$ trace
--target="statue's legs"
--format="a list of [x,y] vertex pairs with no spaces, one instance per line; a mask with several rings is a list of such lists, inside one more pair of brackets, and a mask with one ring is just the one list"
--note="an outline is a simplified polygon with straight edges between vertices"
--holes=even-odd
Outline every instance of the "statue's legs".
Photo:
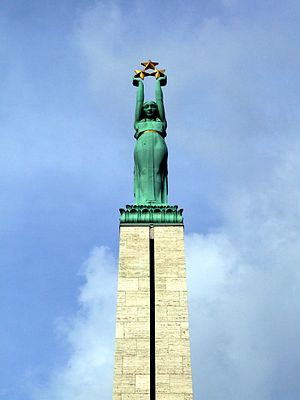
[[165,187],[167,180],[167,158],[168,154],[167,147],[163,138],[157,132],[146,132],[141,135],[136,144],[134,157],[135,161],[135,204],[142,204],[153,203],[159,204],[166,203],[166,198],[167,188]]
[[168,152],[166,144],[163,138],[162,139],[160,135],[156,135],[159,136],[159,140],[156,141],[154,145],[154,165],[155,179],[154,183],[155,187],[154,188],[156,196],[159,200],[160,203],[167,203],[167,199],[164,199],[164,192],[167,192],[167,189],[163,186],[166,184],[167,170],[167,164]]

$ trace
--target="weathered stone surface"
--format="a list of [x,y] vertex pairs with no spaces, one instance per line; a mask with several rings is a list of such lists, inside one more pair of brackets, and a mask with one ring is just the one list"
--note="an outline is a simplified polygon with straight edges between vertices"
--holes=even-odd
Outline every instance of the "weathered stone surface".
[[132,355],[136,355],[137,351],[137,341],[134,339],[117,339],[116,337],[115,344],[115,352],[119,354],[123,357],[124,356]]
[[156,379],[157,393],[170,393],[170,383],[169,374],[161,374],[157,373],[156,375]]
[[134,393],[135,389],[135,377],[132,373],[131,375],[127,374],[119,374],[115,373],[114,378],[114,395],[119,393],[123,394],[126,393]]
[[136,392],[149,393],[150,391],[150,376],[149,374],[145,374],[143,375],[136,375]]
[[170,392],[173,393],[178,393],[191,394],[192,392],[192,379],[190,374],[173,374],[171,375],[170,376]]
[[149,285],[149,227],[130,227],[120,227],[119,267],[117,309],[117,318],[116,329],[114,381],[113,392],[113,400],[149,400],[150,364],[149,360],[150,348],[150,319],[149,306],[150,302]]
[[182,362],[182,357],[178,356],[175,356],[168,353],[166,353],[158,348],[156,351],[156,373],[159,374],[169,374],[171,378],[172,374],[181,374],[183,373]]
[[149,400],[149,394],[135,393],[131,394],[123,394],[122,396],[122,400]]
[[149,366],[145,359],[143,355],[129,355],[123,357],[123,373],[135,374],[145,374],[149,373]]
[[183,226],[154,226],[154,232],[155,254],[155,276],[156,328],[156,400],[192,400],[192,386],[190,356],[190,347],[188,327],[188,312],[186,278],[186,274],[184,250]]
[[121,280],[120,281],[118,286],[118,290],[123,291],[137,291],[139,287],[139,278],[137,277],[135,278],[131,277],[127,277],[129,278],[124,278]]
[[133,291],[126,292],[126,306],[137,306],[135,305],[144,306],[149,306],[149,291],[143,290],[144,291],[138,290],[140,291],[131,292]]
[[[183,233],[183,226],[179,225],[169,226],[154,226],[155,278],[155,355],[156,377],[156,400],[192,400],[192,385],[188,317],[188,308]],[[150,386],[150,294],[149,257],[149,226],[127,226],[123,225],[120,229],[120,250],[116,334],[115,351],[115,371],[113,395],[113,400],[149,400]]]
[[183,394],[165,393],[163,393],[157,392],[156,396],[156,400],[185,400],[185,395]]
[[149,338],[145,339],[137,339],[137,354],[143,355],[145,359],[145,360],[149,358],[150,357],[150,353]]

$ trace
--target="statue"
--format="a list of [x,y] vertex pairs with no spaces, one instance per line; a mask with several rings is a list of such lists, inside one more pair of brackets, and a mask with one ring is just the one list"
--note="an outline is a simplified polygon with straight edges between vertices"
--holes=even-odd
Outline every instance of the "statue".
[[[157,63],[150,60],[145,62],[141,63],[145,68],[141,70],[135,70],[135,75],[133,79],[133,85],[137,87],[137,95],[134,126],[136,142],[134,152],[134,193],[135,201],[133,205],[126,205],[126,208],[120,208],[120,224],[127,224],[138,223],[147,224],[183,224],[183,210],[179,209],[177,205],[168,205],[168,169],[167,165],[168,151],[165,141],[167,124],[164,107],[163,98],[162,87],[167,84],[167,78],[165,74],[165,70],[157,69]],[[155,93],[156,101],[150,101],[144,102],[144,84],[143,79],[148,76],[154,76],[156,79],[156,84]]]
[[[137,140],[134,152],[134,196],[136,205],[168,205],[168,171],[167,164],[168,150],[165,142],[167,123],[165,116],[162,88],[167,82],[167,78],[163,70],[156,69],[157,63],[150,61],[141,64],[146,67],[142,70],[135,70],[136,74],[133,80],[133,85],[137,87],[137,95],[134,127],[136,132],[134,136]],[[145,76],[156,76],[156,86],[155,93],[156,101],[150,101],[144,102],[144,84],[143,80]],[[154,72],[147,72],[151,70]]]

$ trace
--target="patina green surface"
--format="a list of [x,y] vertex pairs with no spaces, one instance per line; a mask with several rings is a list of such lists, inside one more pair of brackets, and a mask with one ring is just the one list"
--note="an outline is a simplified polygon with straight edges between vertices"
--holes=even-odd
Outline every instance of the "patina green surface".
[[134,190],[135,204],[164,205],[168,204],[168,184],[167,180],[168,170],[167,165],[168,151],[165,141],[167,124],[163,101],[163,95],[161,87],[166,84],[166,76],[157,79],[155,93],[156,97],[156,101],[144,102],[144,81],[140,78],[134,78],[133,82],[137,89],[137,95],[135,115],[135,138],[137,139],[134,152]]
[[135,205],[127,205],[125,209],[120,209],[121,216],[119,221],[122,223],[143,223],[166,224],[182,224],[183,222],[182,209],[178,209],[178,206],[161,205],[159,206]]
[[[133,79],[133,85],[137,87],[137,93],[134,125],[136,142],[134,152],[134,193],[135,205],[126,205],[126,209],[120,209],[121,216],[119,221],[123,224],[129,223],[154,224],[183,224],[183,209],[178,209],[178,206],[170,206],[168,203],[168,168],[167,164],[168,154],[168,150],[165,141],[167,125],[164,106],[162,87],[167,84],[167,78],[165,74],[165,70],[157,69],[158,63],[150,60],[145,62],[141,63],[145,68],[141,70],[135,70],[135,75]],[[144,101],[144,84],[143,79],[147,76],[152,76],[156,78],[155,95],[155,101]]]

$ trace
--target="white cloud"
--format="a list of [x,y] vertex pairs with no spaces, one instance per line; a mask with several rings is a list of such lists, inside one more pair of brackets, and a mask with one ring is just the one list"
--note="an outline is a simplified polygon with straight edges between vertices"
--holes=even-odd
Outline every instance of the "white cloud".
[[241,399],[272,400],[287,399],[294,400],[299,397],[300,389],[299,380],[295,371],[299,370],[300,362],[299,340],[300,330],[300,302],[298,294],[300,290],[300,224],[298,171],[295,167],[299,162],[292,151],[286,153],[276,167],[270,168],[263,187],[258,176],[255,185],[246,184],[239,193],[237,188],[231,194],[223,211],[226,221],[220,231],[205,235],[195,233],[187,235],[186,246],[189,278],[193,373],[196,398],[202,397],[208,400],[234,400]]
[[82,272],[86,281],[80,291],[79,300],[79,309],[77,314],[68,320],[60,320],[58,328],[70,351],[70,355],[66,364],[54,371],[48,384],[44,387],[34,388],[34,398],[41,400],[87,400],[110,399],[112,394],[113,362],[113,352],[115,321],[116,277],[116,263],[115,259],[109,250],[103,246],[94,249],[85,264]]

